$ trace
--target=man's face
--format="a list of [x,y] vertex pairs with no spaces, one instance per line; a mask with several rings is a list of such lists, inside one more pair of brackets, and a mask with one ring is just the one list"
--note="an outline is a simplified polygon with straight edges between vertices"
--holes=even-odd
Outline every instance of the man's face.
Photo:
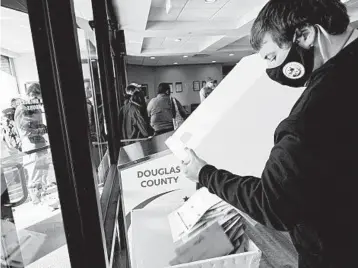
[[286,58],[290,50],[290,46],[284,46],[280,48],[277,43],[274,42],[270,34],[266,33],[264,37],[262,46],[259,52],[260,56],[266,61],[268,68],[274,68],[282,64]]

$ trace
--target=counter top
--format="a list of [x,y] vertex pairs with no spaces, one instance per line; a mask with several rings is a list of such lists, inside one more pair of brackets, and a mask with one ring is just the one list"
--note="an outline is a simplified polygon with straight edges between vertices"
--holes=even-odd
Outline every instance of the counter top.
[[134,164],[140,163],[159,156],[166,155],[171,153],[165,143],[166,139],[172,135],[174,131],[171,131],[154,137],[148,140],[138,142],[122,147],[119,153],[119,160],[117,165],[119,169],[123,169]]

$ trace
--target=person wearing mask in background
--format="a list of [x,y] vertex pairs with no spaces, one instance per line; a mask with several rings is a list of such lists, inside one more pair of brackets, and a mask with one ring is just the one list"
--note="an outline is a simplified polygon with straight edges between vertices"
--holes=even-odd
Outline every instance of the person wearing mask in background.
[[[15,126],[20,137],[22,145],[22,151],[27,152],[36,149],[40,149],[48,145],[44,137],[47,132],[47,127],[43,124],[41,96],[41,89],[39,83],[33,83],[28,88],[27,93],[28,101],[19,105],[16,109],[14,117],[15,121]],[[29,194],[33,204],[35,205],[40,203],[42,198],[45,194],[47,188],[50,184],[48,180],[48,170],[49,166],[47,163],[47,158],[48,154],[47,150],[40,150],[34,153],[31,153],[24,157],[24,164],[27,170],[29,178],[28,179],[28,184]]]
[[200,102],[202,103],[211,93],[214,89],[215,88],[214,83],[216,80],[215,81],[211,79],[209,79],[206,81],[206,85],[201,89],[199,93],[200,97]]
[[129,94],[127,93],[127,101],[132,97],[130,96],[134,96],[134,97],[140,105],[140,107],[141,113],[144,118],[149,118],[147,111],[146,93],[145,92],[144,88],[139,84],[135,83],[131,83],[127,88],[127,92],[130,92]]
[[[149,137],[152,133],[149,123],[149,119],[143,112],[143,99],[140,92],[140,85],[132,83],[126,89],[126,93],[129,97],[126,102],[120,110],[119,114],[119,118],[121,127],[121,139],[138,139],[145,138]],[[126,145],[130,144],[134,142],[125,142],[125,146]]]
[[356,213],[358,209],[358,175],[357,171],[358,133],[358,113],[357,96],[358,74],[358,30],[351,27],[346,7],[338,0],[271,0],[261,10],[251,29],[251,44],[268,63],[267,75],[273,80],[281,84],[293,87],[306,87],[287,118],[280,123],[275,132],[274,139],[275,144],[260,178],[235,175],[227,171],[218,169],[202,160],[191,150],[187,149],[190,160],[183,164],[183,171],[186,176],[208,188],[210,192],[215,194],[249,215],[258,222],[275,229],[289,232],[298,253],[299,268],[349,268],[358,267],[357,249],[358,237],[358,229],[356,223]]
[[174,130],[174,125],[173,121],[175,120],[176,110],[179,111],[178,115],[183,116],[185,120],[187,116],[185,111],[179,101],[174,98],[170,98],[170,87],[168,83],[160,83],[158,86],[157,96],[155,98],[151,99],[147,106],[148,114],[150,117],[150,123],[155,132],[155,135],[159,135],[164,133],[169,132]]

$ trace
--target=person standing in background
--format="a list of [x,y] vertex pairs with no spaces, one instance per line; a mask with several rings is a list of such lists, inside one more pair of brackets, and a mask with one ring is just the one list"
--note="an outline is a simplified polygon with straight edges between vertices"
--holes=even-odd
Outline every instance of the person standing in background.
[[[144,98],[140,91],[140,85],[132,83],[126,88],[126,92],[128,99],[122,107],[119,112],[119,117],[121,129],[120,128],[121,138],[125,140],[128,139],[137,139],[146,138],[150,136],[153,132],[150,127],[149,122],[149,118],[143,110],[146,108]],[[123,144],[128,145],[134,142],[126,142]]]
[[89,79],[85,79],[84,81],[84,85],[86,98],[86,104],[88,113],[91,141],[97,141],[96,126],[95,120],[93,102],[92,104],[91,98],[93,97],[91,83]]
[[168,83],[160,83],[158,87],[157,95],[155,98],[151,99],[147,106],[148,114],[150,117],[150,123],[155,132],[155,135],[157,135],[172,131],[174,130],[174,123],[177,117],[177,116],[181,116],[184,121],[187,117],[187,113],[182,106],[179,101],[174,98],[170,97],[170,88]]
[[[22,151],[27,152],[47,146],[47,142],[44,137],[47,132],[47,127],[43,124],[41,96],[41,89],[39,83],[35,83],[30,85],[27,91],[28,101],[19,105],[16,109],[14,117],[15,121],[15,126],[20,137],[22,145]],[[47,150],[40,150],[38,151],[24,156],[24,164],[28,173],[28,186],[30,198],[35,205],[40,203],[48,185],[48,170],[49,166],[47,163]]]
[[208,79],[206,82],[206,85],[201,89],[199,93],[200,97],[200,102],[202,103],[211,93],[215,88],[215,84],[217,84],[217,81],[212,79]]
[[4,141],[8,148],[9,152],[16,153],[17,153],[22,150],[21,147],[21,140],[18,133],[16,128],[14,119],[16,108],[24,102],[21,98],[14,98],[12,99],[11,100],[11,108],[8,108],[2,111],[1,130],[1,134]]

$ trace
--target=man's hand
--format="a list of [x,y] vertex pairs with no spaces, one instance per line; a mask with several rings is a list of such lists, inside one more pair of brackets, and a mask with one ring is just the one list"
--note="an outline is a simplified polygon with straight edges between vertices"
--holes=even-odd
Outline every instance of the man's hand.
[[200,159],[192,149],[185,148],[186,151],[188,155],[188,161],[186,162],[182,161],[182,166],[181,168],[187,178],[197,183],[199,182],[199,173],[202,168],[207,164],[204,160]]

